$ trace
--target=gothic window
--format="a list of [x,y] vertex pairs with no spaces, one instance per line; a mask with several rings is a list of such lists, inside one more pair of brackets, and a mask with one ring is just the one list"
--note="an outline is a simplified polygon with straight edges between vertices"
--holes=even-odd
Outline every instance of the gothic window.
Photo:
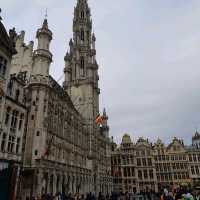
[[141,162],[140,158],[137,158],[137,166],[141,166]]
[[7,136],[6,133],[3,133],[1,145],[1,151],[4,152],[5,150],[6,140]]
[[20,117],[19,126],[19,130],[21,130],[23,122],[24,116],[24,114],[21,114]]
[[81,19],[84,19],[85,15],[84,11],[81,11]]
[[14,140],[16,139],[12,136],[9,136],[8,144],[8,148],[7,151],[11,153],[13,152],[14,144]]
[[148,175],[147,170],[144,170],[144,178],[147,179],[148,177]]
[[142,179],[142,171],[139,170],[138,173],[138,178],[141,179]]
[[80,76],[84,76],[85,72],[85,62],[83,57],[81,57],[80,66]]
[[152,166],[152,162],[151,158],[148,158],[148,166]]
[[8,106],[6,112],[5,125],[9,125],[8,124],[9,121],[11,108],[9,107]]
[[17,138],[16,148],[16,152],[18,155],[19,151],[20,143],[20,138]]
[[84,41],[84,37],[85,39],[84,34],[84,30],[82,28],[81,33],[81,41]]
[[143,166],[146,166],[147,165],[146,160],[147,159],[143,158],[142,159]]
[[10,127],[11,132],[15,132],[16,131],[17,121],[18,115],[18,111],[14,110],[13,111],[11,121],[11,129]]
[[193,154],[193,161],[196,162],[197,161],[196,156],[197,155]]
[[199,170],[198,166],[195,166],[196,172],[196,174],[199,174]]

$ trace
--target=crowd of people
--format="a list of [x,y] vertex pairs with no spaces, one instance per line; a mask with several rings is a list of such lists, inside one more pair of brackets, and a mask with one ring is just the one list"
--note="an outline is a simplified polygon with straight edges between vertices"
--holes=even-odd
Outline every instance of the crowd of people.
[[57,193],[56,195],[52,195],[48,194],[43,195],[40,197],[34,197],[30,199],[31,198],[27,197],[26,200],[110,200],[111,198],[111,196],[107,194],[106,196],[105,196],[100,193],[99,194],[97,198],[94,194],[90,193],[88,193],[85,197],[83,194],[81,195],[77,193],[78,194],[73,195],[70,193],[66,195],[65,193]]
[[48,194],[40,196],[42,197],[26,198],[26,200],[200,200],[200,192],[193,192],[188,189],[184,189],[178,188],[173,190],[169,191],[165,188],[161,193],[149,192],[143,192],[135,194],[129,193],[115,193],[104,195],[100,192],[97,197],[92,193],[88,193],[86,196],[78,194],[73,195],[70,193],[66,195],[67,194],[61,193],[57,193],[55,196]]
[[170,191],[169,191],[166,189],[164,189],[164,190],[160,197],[160,200],[200,200],[200,192],[192,192],[192,190],[191,189],[177,188],[177,189]]

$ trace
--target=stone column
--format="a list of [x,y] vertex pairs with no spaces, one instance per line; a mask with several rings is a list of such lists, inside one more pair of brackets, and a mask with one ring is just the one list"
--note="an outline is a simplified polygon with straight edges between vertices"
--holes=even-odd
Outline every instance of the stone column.
[[69,175],[68,180],[68,192],[71,193],[72,193],[72,175]]
[[42,171],[39,171],[38,175],[37,173],[37,184],[36,188],[37,186],[36,190],[36,194],[35,195],[37,196],[41,196],[42,190],[44,184],[43,175]]

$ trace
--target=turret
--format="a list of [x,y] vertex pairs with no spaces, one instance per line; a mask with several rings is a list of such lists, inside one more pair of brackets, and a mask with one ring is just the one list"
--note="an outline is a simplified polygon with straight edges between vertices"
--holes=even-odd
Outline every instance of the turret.
[[49,30],[48,25],[47,19],[45,19],[41,28],[37,30],[36,37],[38,40],[38,44],[37,48],[34,52],[33,61],[34,59],[33,66],[33,75],[37,75],[48,76],[49,74],[49,70],[50,64],[52,61],[52,55],[49,49],[50,43],[52,39],[52,32]]
[[64,71],[66,84],[71,81],[72,75],[72,69],[70,64],[71,58],[69,53],[67,52],[64,59],[65,61],[65,66]]
[[107,137],[109,137],[109,130],[108,121],[108,117],[106,113],[106,109],[104,107],[103,114],[103,123],[101,128],[103,132],[103,134]]

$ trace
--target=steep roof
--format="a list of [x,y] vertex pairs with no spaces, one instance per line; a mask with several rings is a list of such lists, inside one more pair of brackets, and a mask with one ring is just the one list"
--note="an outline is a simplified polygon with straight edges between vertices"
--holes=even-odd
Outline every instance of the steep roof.
[[[14,47],[14,43],[13,42],[9,36],[2,22],[1,21],[0,19],[0,48],[6,49],[5,50],[6,52],[5,53],[9,55],[10,56],[11,56],[16,53],[16,51]],[[11,30],[11,32],[13,31],[15,30]]]

